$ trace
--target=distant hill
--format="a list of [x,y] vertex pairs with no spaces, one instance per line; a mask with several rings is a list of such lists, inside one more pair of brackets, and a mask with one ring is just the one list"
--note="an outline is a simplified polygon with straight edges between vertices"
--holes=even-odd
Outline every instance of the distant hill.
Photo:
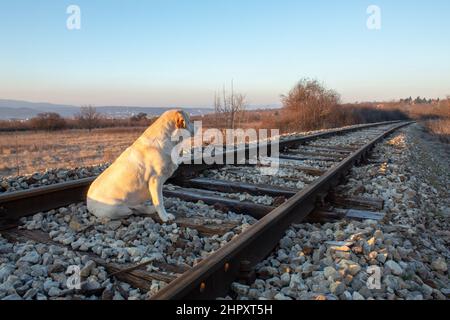
[[19,108],[1,107],[0,105],[0,119],[25,119],[36,116],[39,112],[37,110],[29,108]]
[[[0,119],[4,120],[13,119],[28,119],[33,117],[42,112],[55,112],[64,117],[72,117],[80,111],[80,107],[69,105],[62,105],[47,103],[38,103],[25,101],[0,99]],[[100,106],[96,108],[98,112],[104,114],[109,117],[120,118],[125,118],[143,112],[150,116],[158,116],[171,108],[155,107],[120,106]],[[214,112],[213,108],[204,108],[186,107],[188,108],[182,108],[192,115],[201,115]]]

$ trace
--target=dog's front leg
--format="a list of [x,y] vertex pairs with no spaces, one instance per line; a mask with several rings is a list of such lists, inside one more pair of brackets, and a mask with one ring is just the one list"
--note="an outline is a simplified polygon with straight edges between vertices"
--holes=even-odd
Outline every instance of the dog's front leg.
[[175,216],[167,213],[164,207],[163,188],[164,182],[160,180],[162,179],[156,178],[151,178],[149,184],[150,193],[151,195],[153,204],[160,218],[163,222],[167,222],[173,220],[175,220]]

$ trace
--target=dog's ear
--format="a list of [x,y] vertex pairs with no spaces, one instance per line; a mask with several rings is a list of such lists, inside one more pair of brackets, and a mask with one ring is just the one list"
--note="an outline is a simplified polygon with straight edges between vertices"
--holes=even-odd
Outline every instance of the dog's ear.
[[179,114],[177,119],[176,122],[176,128],[179,129],[186,129],[186,123],[184,117],[180,114]]

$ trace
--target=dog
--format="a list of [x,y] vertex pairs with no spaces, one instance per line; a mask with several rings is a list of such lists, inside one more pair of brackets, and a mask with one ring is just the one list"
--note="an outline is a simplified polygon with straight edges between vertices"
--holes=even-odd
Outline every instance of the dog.
[[[172,141],[173,135],[179,130],[186,129],[192,137],[194,133],[194,128],[188,114],[181,110],[172,110],[166,112],[137,139],[132,146],[122,153],[112,165],[107,169],[93,182],[88,191],[87,198],[87,207],[90,212],[99,218],[120,219],[127,217],[135,213],[146,214],[152,214],[157,213],[164,223],[176,219],[173,215],[167,213],[164,207],[163,188],[164,183],[169,179],[178,168],[178,164],[172,160],[172,153],[179,141]],[[153,206],[144,204],[151,199]]]

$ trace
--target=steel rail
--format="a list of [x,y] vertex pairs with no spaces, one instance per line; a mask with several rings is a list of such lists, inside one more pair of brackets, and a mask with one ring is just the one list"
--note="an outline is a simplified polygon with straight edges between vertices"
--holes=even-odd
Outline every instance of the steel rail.
[[248,271],[272,252],[287,229],[293,223],[298,223],[305,219],[314,209],[316,202],[324,198],[330,189],[337,185],[355,163],[365,158],[376,143],[395,131],[412,123],[408,122],[395,125],[381,134],[336,165],[310,185],[306,187],[282,205],[278,207],[244,232],[194,267],[173,281],[157,293],[152,299],[157,300],[181,300],[185,299],[192,300],[206,300],[226,295],[232,282],[242,276],[242,266],[246,267],[245,271]]
[[[92,177],[83,179],[55,184],[26,190],[0,194],[0,230],[14,225],[18,219],[34,214],[55,209],[85,200],[88,188],[96,177]],[[293,137],[280,141],[280,150],[287,149],[317,139],[361,130],[373,127],[398,123],[401,121],[388,121],[354,126],[350,128],[341,128],[299,137]],[[226,161],[224,165],[207,165],[204,160],[202,165],[188,164],[182,164],[174,175],[171,181],[175,182],[184,180],[187,178],[196,176],[198,172],[208,168],[218,167],[226,165]],[[222,153],[224,159],[233,153],[237,162],[237,149]],[[245,146],[245,156],[249,155],[253,147]]]

